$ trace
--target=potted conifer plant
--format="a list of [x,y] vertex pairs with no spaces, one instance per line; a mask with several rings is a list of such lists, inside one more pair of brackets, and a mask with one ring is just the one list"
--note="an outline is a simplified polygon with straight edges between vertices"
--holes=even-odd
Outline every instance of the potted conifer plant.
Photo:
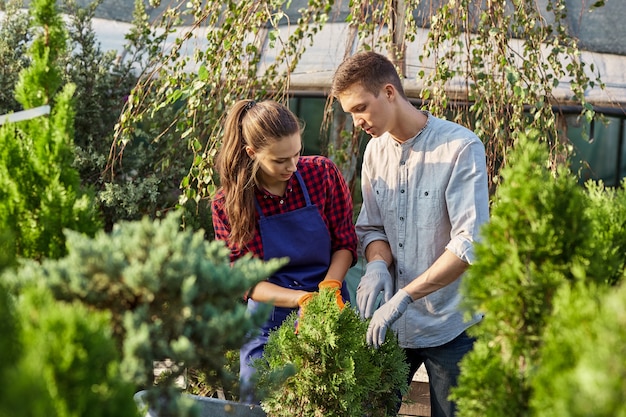
[[[332,417],[369,416],[373,417],[396,416],[399,394],[405,395],[409,388],[407,383],[408,367],[404,359],[404,354],[392,332],[388,333],[386,342],[378,349],[368,346],[365,337],[368,323],[360,319],[358,312],[347,304],[343,309],[337,305],[334,290],[322,289],[319,294],[311,299],[305,306],[304,313],[300,316],[294,312],[276,331],[271,333],[263,357],[253,363],[257,371],[257,387],[264,387],[259,393],[262,398],[261,405],[270,417]],[[290,368],[296,370],[287,379],[279,383],[275,382],[275,374]],[[294,332],[296,320],[298,320],[298,332]]]

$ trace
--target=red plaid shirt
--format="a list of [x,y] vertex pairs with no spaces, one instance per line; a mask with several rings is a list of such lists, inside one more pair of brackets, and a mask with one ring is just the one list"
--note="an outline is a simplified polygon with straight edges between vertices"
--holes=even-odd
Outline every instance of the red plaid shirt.
[[[304,156],[299,159],[297,168],[301,175],[309,193],[312,204],[316,205],[331,235],[331,249],[332,253],[342,249],[351,250],[355,263],[357,258],[357,239],[354,227],[352,222],[353,206],[350,193],[346,183],[335,164],[328,158],[320,156]],[[263,259],[263,246],[258,224],[259,214],[256,215],[254,238],[243,248],[228,242],[230,227],[224,207],[225,201],[223,191],[219,190],[212,202],[212,218],[216,240],[225,240],[231,251],[230,259],[233,261],[250,252],[259,258]],[[294,210],[306,206],[303,192],[295,175],[289,179],[284,197],[277,196],[255,187],[255,195],[265,217]]]

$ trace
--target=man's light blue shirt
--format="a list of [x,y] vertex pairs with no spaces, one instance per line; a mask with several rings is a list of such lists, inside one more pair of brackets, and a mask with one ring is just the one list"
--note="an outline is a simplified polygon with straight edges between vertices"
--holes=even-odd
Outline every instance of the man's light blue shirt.
[[[405,286],[425,271],[447,249],[470,265],[474,258],[473,244],[477,240],[480,228],[489,218],[489,199],[484,145],[474,133],[458,124],[443,120],[426,113],[429,119],[423,130],[415,137],[401,144],[396,141],[387,133],[370,140],[365,151],[361,179],[362,183],[363,203],[356,225],[361,249],[377,239],[387,241],[390,245],[394,260],[392,271],[395,275],[395,290]],[[398,335],[400,345],[405,348],[418,348],[439,346],[450,341],[481,319],[479,313],[466,322],[459,307],[461,277],[449,285],[413,302],[393,327]]]

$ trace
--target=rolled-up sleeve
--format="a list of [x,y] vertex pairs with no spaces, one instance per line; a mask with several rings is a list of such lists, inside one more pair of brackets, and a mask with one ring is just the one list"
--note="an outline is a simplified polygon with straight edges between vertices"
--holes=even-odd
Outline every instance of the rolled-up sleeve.
[[474,260],[474,242],[479,240],[480,228],[489,218],[487,174],[486,173],[486,158],[483,144],[477,140],[473,140],[464,146],[457,155],[446,192],[447,207],[451,224],[450,241],[445,247],[465,262],[471,264]]

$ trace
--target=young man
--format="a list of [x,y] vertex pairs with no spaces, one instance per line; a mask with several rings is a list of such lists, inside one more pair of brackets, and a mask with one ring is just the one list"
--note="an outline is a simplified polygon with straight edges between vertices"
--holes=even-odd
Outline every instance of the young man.
[[[460,297],[459,289],[464,272],[473,259],[473,242],[477,239],[480,227],[489,219],[489,204],[485,153],[483,144],[473,132],[457,124],[437,118],[414,107],[406,97],[397,70],[387,58],[374,52],[362,52],[347,58],[338,68],[334,76],[331,94],[338,99],[344,111],[352,115],[355,126],[372,136],[365,151],[362,170],[362,184],[363,204],[356,225],[357,234],[367,262],[366,270],[357,289],[356,303],[363,318],[372,318],[367,333],[367,342],[376,347],[383,343],[388,329],[393,328],[405,352],[410,368],[409,381],[423,362],[429,375],[432,417],[454,416],[456,406],[447,399],[451,388],[456,385],[461,358],[472,349],[473,341],[466,333],[466,329],[480,321],[482,316],[476,315],[466,322],[459,307]],[[377,309],[377,300],[381,292],[383,301]]]

